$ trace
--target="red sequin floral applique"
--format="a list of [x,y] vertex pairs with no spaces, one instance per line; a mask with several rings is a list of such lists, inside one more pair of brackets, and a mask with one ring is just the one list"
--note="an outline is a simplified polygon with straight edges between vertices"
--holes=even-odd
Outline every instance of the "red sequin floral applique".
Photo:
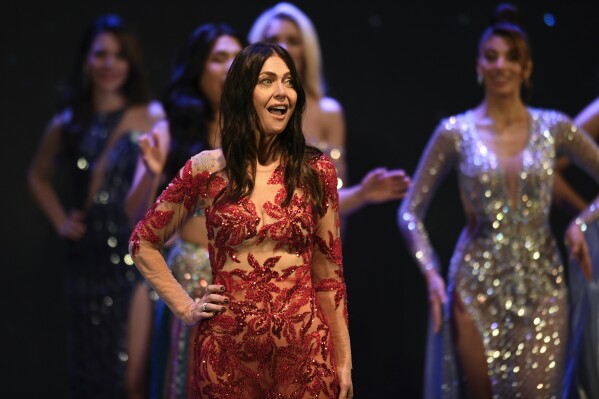
[[207,228],[209,240],[215,244],[216,252],[212,267],[218,269],[226,262],[227,255],[236,262],[239,262],[235,253],[234,247],[241,245],[243,242],[255,236],[257,232],[257,226],[260,220],[257,215],[255,206],[248,198],[244,198],[234,204],[225,204],[207,208]]
[[206,198],[206,184],[211,174],[207,171],[203,171],[194,175],[192,168],[192,161],[188,160],[180,172],[160,195],[155,202],[146,213],[144,217],[135,227],[130,237],[131,254],[134,256],[138,253],[140,240],[142,238],[153,244],[159,244],[161,236],[154,231],[160,230],[167,226],[171,221],[174,212],[170,210],[163,210],[158,207],[165,202],[176,203],[182,203],[188,212],[196,205],[201,194]]

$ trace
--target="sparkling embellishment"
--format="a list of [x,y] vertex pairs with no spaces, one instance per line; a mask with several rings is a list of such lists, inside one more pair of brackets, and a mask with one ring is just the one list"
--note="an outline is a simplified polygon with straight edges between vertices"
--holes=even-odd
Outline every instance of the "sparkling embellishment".
[[[530,139],[519,155],[508,159],[500,158],[482,142],[471,111],[442,120],[429,143],[408,195],[402,202],[398,224],[415,260],[422,270],[432,269],[441,270],[423,222],[430,199],[441,178],[453,167],[457,173],[463,206],[469,223],[460,238],[450,265],[447,286],[454,287],[456,296],[462,300],[468,313],[478,327],[484,345],[493,397],[561,397],[561,380],[566,357],[568,307],[563,265],[549,222],[555,158],[557,154],[564,153],[574,156],[582,167],[599,181],[599,159],[589,138],[577,130],[568,117],[558,112],[531,108]],[[460,384],[448,377],[459,372],[451,349],[443,348],[443,375],[448,378],[439,382],[444,392],[452,392]],[[597,219],[597,203],[575,223],[584,231],[587,221]],[[444,323],[444,345],[452,342],[451,329]]]
[[[258,397],[274,397],[271,392],[256,390],[261,386],[270,386],[274,380],[277,387],[298,397],[337,397],[338,391],[333,354],[335,349],[331,332],[324,319],[334,320],[338,328],[348,328],[346,289],[343,276],[341,241],[339,234],[337,179],[335,168],[330,159],[323,156],[310,162],[324,188],[323,206],[325,214],[321,216],[315,212],[305,191],[300,187],[295,190],[288,205],[281,206],[287,195],[283,177],[285,167],[281,165],[271,172],[257,171],[255,189],[251,195],[233,203],[213,203],[213,198],[228,184],[218,165],[208,152],[192,158],[156,201],[146,215],[137,225],[130,239],[130,250],[136,262],[145,263],[144,255],[148,248],[160,248],[180,223],[201,206],[205,207],[209,262],[215,284],[223,284],[230,302],[226,312],[200,323],[194,346],[195,392],[217,397],[241,398],[251,390]],[[188,292],[199,282],[205,288],[209,276],[200,276],[196,268],[187,267],[194,261],[184,259],[200,252],[188,247],[186,251],[178,250],[170,261],[173,274]]]

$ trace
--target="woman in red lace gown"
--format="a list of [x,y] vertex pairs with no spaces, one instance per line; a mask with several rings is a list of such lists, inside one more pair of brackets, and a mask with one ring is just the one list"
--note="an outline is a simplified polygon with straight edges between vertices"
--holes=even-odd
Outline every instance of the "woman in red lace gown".
[[[305,108],[306,97],[295,66],[286,50],[275,44],[257,43],[244,48],[232,64],[223,90],[221,148],[202,152],[190,159],[137,226],[130,239],[130,251],[136,265],[174,313],[189,325],[200,323],[196,340],[194,394],[200,398],[353,398],[346,290],[343,274],[336,172],[331,160],[315,148],[307,145],[302,130],[302,114]],[[213,282],[202,297],[192,299],[174,278],[159,250],[185,220],[199,208],[205,209]]]

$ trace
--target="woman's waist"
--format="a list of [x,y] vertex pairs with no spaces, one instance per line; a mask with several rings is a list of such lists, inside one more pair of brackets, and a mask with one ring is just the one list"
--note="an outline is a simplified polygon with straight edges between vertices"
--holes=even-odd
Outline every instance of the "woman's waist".
[[551,226],[547,220],[520,220],[508,219],[499,215],[494,218],[488,218],[468,219],[463,231],[466,236],[474,239],[480,237],[487,237],[494,236],[511,240],[520,241],[528,239],[537,239],[542,236],[550,237],[552,234]]
[[226,262],[221,266],[213,262],[212,266],[214,270],[214,284],[224,284],[228,295],[230,293],[238,297],[252,296],[252,293],[258,293],[272,295],[287,291],[292,292],[310,290],[312,286],[310,266],[302,263],[293,263],[279,262],[275,259],[269,259],[263,262],[255,259],[249,259],[249,263],[243,262]]
[[282,321],[292,319],[294,323],[301,319],[310,318],[320,318],[320,310],[317,305],[317,301],[313,291],[309,288],[305,287],[295,290],[279,290],[272,286],[266,287],[229,292],[228,290],[223,294],[229,298],[229,303],[224,314],[239,319],[240,316],[246,321],[259,318]]
[[466,217],[466,229],[473,231],[482,231],[513,232],[532,233],[540,231],[550,231],[551,227],[549,220],[545,217],[526,218],[499,212],[497,213],[478,215],[479,216],[471,215]]

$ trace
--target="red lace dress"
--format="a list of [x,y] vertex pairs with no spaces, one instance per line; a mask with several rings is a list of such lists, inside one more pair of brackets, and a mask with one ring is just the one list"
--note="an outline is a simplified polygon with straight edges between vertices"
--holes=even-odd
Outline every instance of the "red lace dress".
[[321,217],[314,213],[304,192],[297,188],[288,207],[280,206],[287,195],[283,182],[283,166],[276,164],[266,167],[258,165],[254,190],[250,197],[231,204],[213,206],[213,199],[228,183],[223,171],[224,159],[220,150],[204,151],[190,159],[136,227],[130,239],[130,250],[137,266],[177,316],[183,318],[194,301],[174,278],[160,252],[160,248],[185,220],[200,207],[205,209],[209,243],[209,251],[214,283],[224,285],[230,301],[227,311],[200,323],[195,343],[194,370],[194,394],[200,398],[336,398],[338,393],[335,356],[349,356],[349,343],[346,290],[343,275],[335,169],[331,161],[324,156],[310,161],[325,189],[324,205],[327,212]]

